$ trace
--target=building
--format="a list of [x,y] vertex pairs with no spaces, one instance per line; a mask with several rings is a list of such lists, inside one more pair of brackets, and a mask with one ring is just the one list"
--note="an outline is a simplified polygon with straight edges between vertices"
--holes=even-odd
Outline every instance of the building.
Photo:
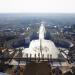
[[54,41],[48,40],[45,39],[46,32],[44,24],[42,23],[39,29],[39,39],[35,40],[32,40],[30,43],[29,48],[25,48],[22,52],[23,54],[23,58],[34,58],[32,59],[36,58],[36,59],[40,58],[40,61],[43,57],[47,62],[46,58],[47,60],[48,58],[51,59],[55,60],[55,61],[59,59],[63,60],[64,58],[64,57],[57,48],[53,42]]

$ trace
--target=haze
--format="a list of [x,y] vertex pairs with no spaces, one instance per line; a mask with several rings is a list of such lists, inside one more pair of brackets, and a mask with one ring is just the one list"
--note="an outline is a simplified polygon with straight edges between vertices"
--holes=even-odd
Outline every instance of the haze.
[[75,13],[75,0],[0,0],[0,13]]

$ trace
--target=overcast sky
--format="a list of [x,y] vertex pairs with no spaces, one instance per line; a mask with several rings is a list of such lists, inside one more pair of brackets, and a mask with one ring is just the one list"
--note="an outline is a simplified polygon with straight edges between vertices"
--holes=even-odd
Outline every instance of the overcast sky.
[[0,13],[7,13],[5,12],[10,13],[18,13],[16,12],[21,13],[75,13],[75,0],[0,0]]

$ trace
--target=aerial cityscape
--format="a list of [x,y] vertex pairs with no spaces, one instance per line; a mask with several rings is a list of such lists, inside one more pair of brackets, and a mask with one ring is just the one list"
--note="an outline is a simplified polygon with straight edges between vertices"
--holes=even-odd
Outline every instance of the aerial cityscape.
[[25,14],[23,13],[12,13],[10,14],[0,14],[0,72],[4,74],[2,75],[75,75],[75,14],[59,14],[39,13]]

